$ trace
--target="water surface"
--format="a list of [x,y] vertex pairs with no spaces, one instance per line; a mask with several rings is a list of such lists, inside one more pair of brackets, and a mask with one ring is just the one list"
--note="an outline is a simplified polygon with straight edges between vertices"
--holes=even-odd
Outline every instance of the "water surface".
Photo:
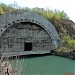
[[65,73],[69,73],[67,74],[71,73],[75,73],[75,60],[69,59],[70,58],[65,58],[57,56],[47,55],[49,56],[35,57],[27,58],[17,59],[17,61],[15,60],[11,61],[11,63],[13,66],[14,68],[16,66],[18,69],[18,74],[21,75],[64,75]]

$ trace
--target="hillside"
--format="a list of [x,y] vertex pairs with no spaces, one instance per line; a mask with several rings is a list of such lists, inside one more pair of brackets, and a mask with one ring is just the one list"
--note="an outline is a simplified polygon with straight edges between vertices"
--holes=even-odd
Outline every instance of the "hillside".
[[75,23],[72,21],[67,19],[63,19],[61,20],[56,20],[51,23],[55,26],[55,27],[61,39],[62,43],[62,48],[55,50],[58,51],[62,51],[73,52],[71,51],[75,52]]
[[55,27],[61,39],[62,43],[62,48],[57,50],[63,50],[67,51],[65,50],[70,51],[72,50],[73,52],[75,49],[75,23],[73,21],[69,20],[69,18],[67,14],[63,11],[55,10],[57,9],[53,10],[41,8],[36,8],[38,7],[34,8],[31,9],[27,7],[23,8],[22,8],[18,6],[14,7],[13,5],[15,4],[7,5],[3,3],[0,3],[0,15],[10,12],[15,11],[19,11],[17,10],[22,11],[31,11],[35,13],[43,16],[52,23]]
[[55,27],[60,36],[61,37],[65,35],[70,35],[71,37],[71,38],[75,39],[75,23],[72,21],[67,19],[63,19],[61,20],[56,20],[52,22],[51,22]]

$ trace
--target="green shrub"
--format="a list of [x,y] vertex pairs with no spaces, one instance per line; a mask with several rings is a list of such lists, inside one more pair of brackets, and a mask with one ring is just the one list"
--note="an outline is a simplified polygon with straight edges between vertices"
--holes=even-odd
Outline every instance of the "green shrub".
[[69,49],[73,49],[74,51],[75,47],[75,40],[70,37],[69,35],[65,35],[62,39],[63,46],[68,48]]
[[31,9],[27,7],[22,7],[24,8],[19,7],[17,3],[12,4],[8,5],[4,4],[5,3],[0,3],[0,14],[5,14],[5,13],[19,10],[31,11],[43,16],[47,19],[51,21],[65,19],[69,19],[69,18],[65,12],[64,11],[60,11],[56,9],[54,10],[47,9],[41,8],[35,7],[37,8],[31,8]]

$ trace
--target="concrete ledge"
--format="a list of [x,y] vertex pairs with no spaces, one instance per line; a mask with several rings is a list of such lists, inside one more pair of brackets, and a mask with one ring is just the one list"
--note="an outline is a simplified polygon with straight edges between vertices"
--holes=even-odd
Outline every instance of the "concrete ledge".
[[50,53],[50,51],[45,50],[47,51],[43,51],[37,50],[39,51],[30,51],[18,52],[8,52],[2,53],[2,57],[7,57],[18,56],[25,55],[38,54],[43,54]]

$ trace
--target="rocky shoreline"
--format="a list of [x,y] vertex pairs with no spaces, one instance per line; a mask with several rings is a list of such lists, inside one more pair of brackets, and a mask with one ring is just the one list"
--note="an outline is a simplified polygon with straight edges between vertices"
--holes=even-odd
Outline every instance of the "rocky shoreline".
[[9,62],[9,61],[3,61],[1,64],[1,70],[0,74],[3,75],[16,75],[17,72],[14,72],[14,68],[13,70],[10,63]]
[[52,55],[60,56],[63,57],[70,58],[75,60],[75,52],[71,51],[53,51]]

